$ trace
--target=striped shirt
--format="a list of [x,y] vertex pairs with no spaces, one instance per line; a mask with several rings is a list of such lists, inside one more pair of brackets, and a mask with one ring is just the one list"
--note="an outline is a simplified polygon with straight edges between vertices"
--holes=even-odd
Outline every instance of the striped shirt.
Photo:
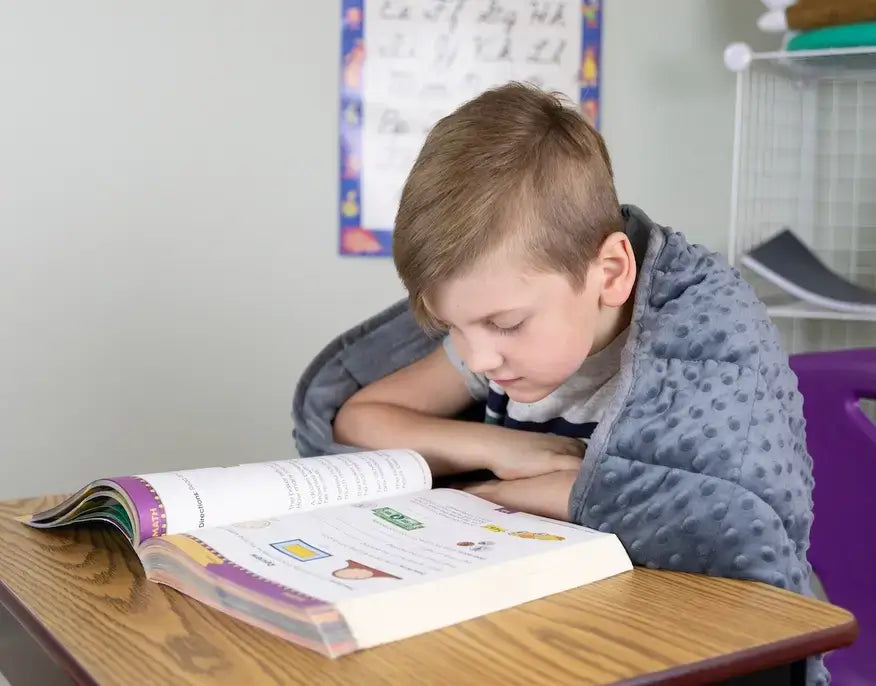
[[572,376],[546,397],[533,403],[518,403],[509,398],[501,387],[489,381],[484,375],[471,372],[454,349],[450,337],[445,337],[443,344],[449,359],[464,378],[472,398],[485,404],[485,422],[516,429],[574,437],[588,442],[616,389],[622,352],[627,336],[626,330],[595,355],[589,356]]

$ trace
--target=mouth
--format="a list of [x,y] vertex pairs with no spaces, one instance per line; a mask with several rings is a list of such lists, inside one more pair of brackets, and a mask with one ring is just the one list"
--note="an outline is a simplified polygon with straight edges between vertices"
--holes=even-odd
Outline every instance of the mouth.
[[502,387],[506,387],[511,386],[518,382],[522,380],[522,377],[516,377],[518,378],[500,379],[490,379],[494,383]]

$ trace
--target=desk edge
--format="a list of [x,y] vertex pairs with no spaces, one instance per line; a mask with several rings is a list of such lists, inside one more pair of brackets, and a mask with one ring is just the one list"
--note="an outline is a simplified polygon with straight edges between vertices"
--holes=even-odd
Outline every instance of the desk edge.
[[97,683],[89,673],[53,635],[48,629],[27,607],[12,590],[0,579],[0,602],[23,628],[51,657],[66,673],[77,686],[97,686]]
[[[847,620],[841,624],[798,637],[793,637],[727,654],[717,656],[637,677],[616,682],[616,686],[644,686],[654,684],[670,684],[674,686],[683,686],[732,678],[760,670],[779,666],[832,650],[847,647],[855,642],[859,633],[859,625],[853,614],[844,608],[835,605],[847,615]],[[34,615],[14,592],[0,578],[0,602],[28,633],[64,670],[77,686],[99,686],[92,676],[52,634],[44,624]]]
[[718,656],[619,682],[617,686],[644,686],[652,684],[679,686],[717,682],[792,663],[827,651],[850,646],[858,638],[859,626],[855,617],[846,611],[849,616],[845,623],[798,637],[793,637],[736,652]]

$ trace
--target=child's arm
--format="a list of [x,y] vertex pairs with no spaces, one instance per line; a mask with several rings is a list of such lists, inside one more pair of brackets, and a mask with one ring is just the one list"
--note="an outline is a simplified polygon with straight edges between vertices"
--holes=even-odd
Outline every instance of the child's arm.
[[427,460],[435,477],[487,469],[503,479],[515,479],[579,467],[585,445],[576,439],[514,430],[492,425],[453,419],[473,402],[463,378],[448,358],[442,346],[420,360],[360,390],[342,406],[334,421],[335,439],[339,442],[367,449],[409,448],[418,452]]
[[578,470],[562,470],[529,478],[506,481],[495,480],[468,485],[463,489],[491,502],[511,509],[560,520],[570,520],[569,502],[571,491],[578,474]]

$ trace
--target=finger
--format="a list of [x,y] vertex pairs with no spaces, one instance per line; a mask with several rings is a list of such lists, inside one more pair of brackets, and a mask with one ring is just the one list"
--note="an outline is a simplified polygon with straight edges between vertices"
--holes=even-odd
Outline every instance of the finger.
[[586,444],[582,441],[578,439],[571,439],[569,447],[571,454],[582,458],[586,451]]
[[582,457],[586,449],[586,447],[583,441],[575,438],[563,437],[563,439],[554,446],[556,452],[561,454]]
[[571,454],[567,455],[558,454],[554,454],[549,462],[550,467],[553,471],[574,470],[579,470],[582,463],[582,459],[580,456]]

